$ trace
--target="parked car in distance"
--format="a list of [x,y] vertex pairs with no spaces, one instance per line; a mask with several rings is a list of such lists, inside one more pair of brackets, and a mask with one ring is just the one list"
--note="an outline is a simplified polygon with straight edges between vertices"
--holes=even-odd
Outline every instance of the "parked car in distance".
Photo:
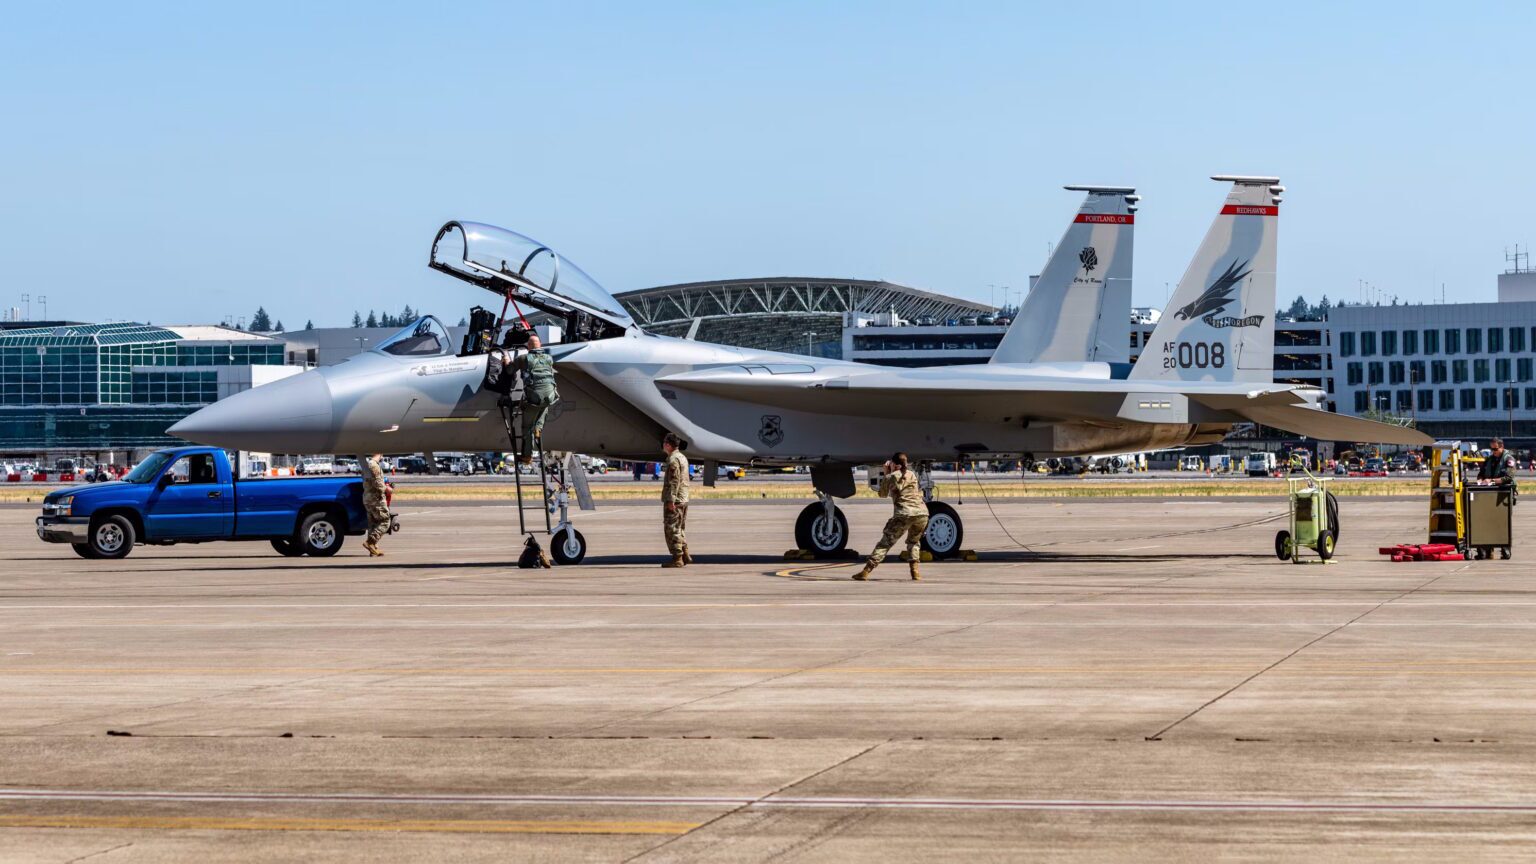
[[976,321],[978,325],[985,326],[993,326],[996,320],[994,316],[989,314],[984,314],[977,317]]
[[362,481],[358,478],[271,478],[240,480],[235,477],[226,453],[218,448],[184,447],[155,451],[121,481],[60,489],[46,495],[36,525],[37,537],[48,543],[69,543],[77,554],[86,559],[115,559],[127,556],[136,544],[166,545],[229,540],[267,540],[281,555],[329,557],[339,551],[346,535],[361,535],[367,528],[367,515],[362,504]]
[[973,316],[967,316],[961,318],[959,322],[960,326],[976,326],[978,323],[978,319]]
[[328,475],[336,473],[333,461],[327,457],[311,457],[303,460],[297,466],[296,473],[307,476],[318,475]]
[[1268,476],[1276,470],[1278,462],[1275,452],[1266,451],[1249,453],[1245,463],[1247,476],[1256,477]]

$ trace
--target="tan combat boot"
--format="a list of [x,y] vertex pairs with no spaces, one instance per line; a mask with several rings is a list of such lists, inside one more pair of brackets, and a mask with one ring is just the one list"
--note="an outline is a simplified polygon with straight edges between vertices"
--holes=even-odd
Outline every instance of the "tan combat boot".
[[364,547],[368,552],[370,557],[379,557],[383,554],[373,542],[365,540]]
[[689,551],[687,546],[683,546],[681,556],[685,565],[693,565],[694,560]]
[[909,568],[911,579],[914,581],[921,581],[921,576],[919,570],[919,565],[918,560],[914,559],[909,562]]
[[859,581],[867,581],[875,566],[866,562],[862,570],[852,576],[851,579]]
[[663,568],[681,568],[685,566],[684,556],[681,553],[673,556],[670,560],[660,565]]

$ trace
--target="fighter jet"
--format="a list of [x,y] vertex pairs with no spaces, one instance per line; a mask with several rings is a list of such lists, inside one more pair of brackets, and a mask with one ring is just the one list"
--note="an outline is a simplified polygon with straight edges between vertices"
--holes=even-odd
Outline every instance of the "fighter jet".
[[[1169,305],[1190,315],[1164,315],[1136,364],[1072,358],[1098,352],[1100,321],[1071,296],[1075,286],[1102,305],[1109,280],[1129,276],[1129,219],[1073,221],[1088,227],[1089,241],[1063,243],[1042,275],[1054,277],[1037,308],[1061,291],[1050,326],[1040,329],[1021,313],[989,365],[903,369],[710,344],[645,333],[599,283],[544,244],[495,226],[451,220],[438,231],[428,266],[488,291],[522,317],[524,306],[562,321],[565,339],[552,347],[563,395],[543,433],[545,449],[636,460],[654,460],[663,433],[679,433],[710,476],[715,463],[807,466],[818,498],[800,513],[794,529],[796,546],[833,557],[846,547],[850,527],[837,501],[855,494],[854,467],[878,464],[899,449],[918,461],[931,516],[925,544],[938,558],[960,551],[964,527],[957,510],[936,498],[928,464],[982,458],[1091,456],[1215,443],[1240,423],[1259,423],[1317,439],[1423,445],[1431,440],[1413,429],[1320,411],[1317,389],[1272,382],[1278,214],[1283,188],[1276,177],[1216,176],[1231,188]],[[509,450],[507,426],[495,391],[486,385],[487,361],[476,333],[455,347],[441,323],[430,315],[343,364],[307,372],[215,402],[169,429],[191,442],[291,454]],[[1127,190],[1090,190],[1095,216],[1130,216],[1136,201]],[[586,553],[585,539],[563,520],[550,550],[557,561],[579,561]]]

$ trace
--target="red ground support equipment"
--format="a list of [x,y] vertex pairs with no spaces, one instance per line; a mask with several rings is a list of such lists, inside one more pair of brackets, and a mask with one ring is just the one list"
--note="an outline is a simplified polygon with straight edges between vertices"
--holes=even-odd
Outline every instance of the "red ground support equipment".
[[1386,547],[1379,547],[1379,554],[1391,556],[1392,562],[1417,561],[1462,561],[1464,557],[1453,544],[1401,544],[1396,546]]

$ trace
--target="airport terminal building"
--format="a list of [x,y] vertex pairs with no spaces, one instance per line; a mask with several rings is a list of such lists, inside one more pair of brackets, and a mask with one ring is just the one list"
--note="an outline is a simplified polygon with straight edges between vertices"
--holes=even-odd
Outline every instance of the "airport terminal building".
[[154,326],[139,324],[78,324],[64,322],[0,331],[0,453],[41,454],[53,451],[99,452],[140,450],[179,443],[165,434],[165,428],[200,407],[228,395],[299,371],[284,365],[283,342],[269,337],[215,326]]

